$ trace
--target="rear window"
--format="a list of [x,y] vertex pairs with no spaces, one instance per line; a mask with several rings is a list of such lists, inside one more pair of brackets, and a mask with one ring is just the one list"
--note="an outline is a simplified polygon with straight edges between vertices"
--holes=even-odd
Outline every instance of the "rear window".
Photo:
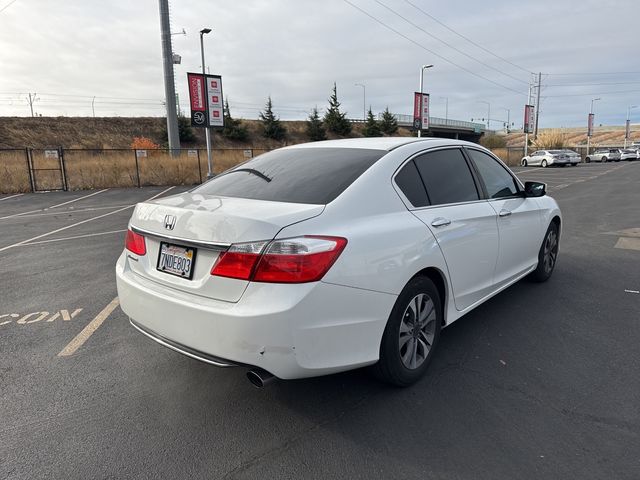
[[297,148],[268,152],[225,172],[193,190],[194,193],[293,203],[316,204],[327,204],[336,198],[364,172],[388,151],[383,150],[344,148]]

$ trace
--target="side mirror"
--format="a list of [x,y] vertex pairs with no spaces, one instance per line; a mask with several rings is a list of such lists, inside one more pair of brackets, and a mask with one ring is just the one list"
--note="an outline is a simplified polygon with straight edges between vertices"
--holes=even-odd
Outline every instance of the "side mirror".
[[546,195],[546,184],[539,182],[526,181],[525,184],[525,188],[524,192],[526,197],[540,197]]

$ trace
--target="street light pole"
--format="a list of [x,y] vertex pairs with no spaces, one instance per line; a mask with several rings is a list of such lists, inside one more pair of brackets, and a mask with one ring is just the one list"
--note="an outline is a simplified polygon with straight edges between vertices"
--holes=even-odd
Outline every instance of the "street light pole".
[[445,105],[445,124],[449,123],[448,122],[448,97],[440,97],[440,99],[445,99],[446,104]]
[[483,103],[487,105],[488,106],[487,123],[487,133],[490,129],[490,117],[491,107],[490,102],[481,100],[477,102],[479,103]]
[[364,84],[356,83],[355,86],[361,86],[363,89],[363,119],[366,123],[366,88]]
[[507,133],[508,133],[510,125],[510,109],[503,107],[501,107],[502,109],[507,111],[507,125],[506,129]]
[[[586,155],[587,157],[590,153],[590,143],[591,133],[593,132],[589,132],[589,128],[588,126],[587,143],[587,151]],[[591,99],[590,116],[593,114],[593,106],[595,101],[598,101],[602,99],[599,97],[597,98]],[[595,125],[595,122],[592,123]]]
[[206,81],[205,59],[204,52],[203,35],[211,32],[211,28],[203,28],[200,32],[200,43],[202,67],[202,73],[205,97],[206,95],[207,99],[205,102],[205,107],[207,110],[205,132],[207,152],[207,158],[208,166],[207,179],[213,178],[212,164],[211,137],[208,113],[208,99]]
[[[434,65],[431,64],[427,65],[423,65],[420,69],[420,85],[419,89],[420,95],[419,103],[420,107],[420,118],[422,121],[423,110],[423,88],[424,70],[433,67],[433,66]],[[422,129],[422,122],[420,124],[420,128],[418,131],[418,137],[421,137]]]
[[631,109],[636,108],[639,106],[637,105],[630,105],[627,110],[627,114],[625,126],[625,131],[624,148],[626,148],[630,131],[630,126],[629,128],[630,120],[630,113]]

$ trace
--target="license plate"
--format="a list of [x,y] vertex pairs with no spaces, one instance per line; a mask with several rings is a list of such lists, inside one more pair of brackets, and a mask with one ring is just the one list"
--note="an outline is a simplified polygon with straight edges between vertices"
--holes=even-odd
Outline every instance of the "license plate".
[[196,253],[196,249],[161,242],[157,266],[157,270],[191,280],[193,276],[193,269]]

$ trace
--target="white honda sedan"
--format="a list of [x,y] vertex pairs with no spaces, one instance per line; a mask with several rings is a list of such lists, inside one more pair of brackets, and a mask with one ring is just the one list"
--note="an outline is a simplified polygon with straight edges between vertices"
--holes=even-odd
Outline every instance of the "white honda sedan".
[[273,150],[231,169],[189,192],[138,204],[130,220],[125,249],[117,263],[117,287],[121,306],[137,330],[159,343],[188,356],[218,366],[245,366],[253,384],[261,386],[273,378],[290,379],[323,375],[370,365],[383,380],[402,386],[415,382],[426,371],[442,329],[526,275],[539,282],[549,279],[556,263],[562,219],[557,203],[546,194],[544,183],[528,182],[523,185],[499,159],[477,144],[454,140],[429,138],[373,138],[318,142]]

